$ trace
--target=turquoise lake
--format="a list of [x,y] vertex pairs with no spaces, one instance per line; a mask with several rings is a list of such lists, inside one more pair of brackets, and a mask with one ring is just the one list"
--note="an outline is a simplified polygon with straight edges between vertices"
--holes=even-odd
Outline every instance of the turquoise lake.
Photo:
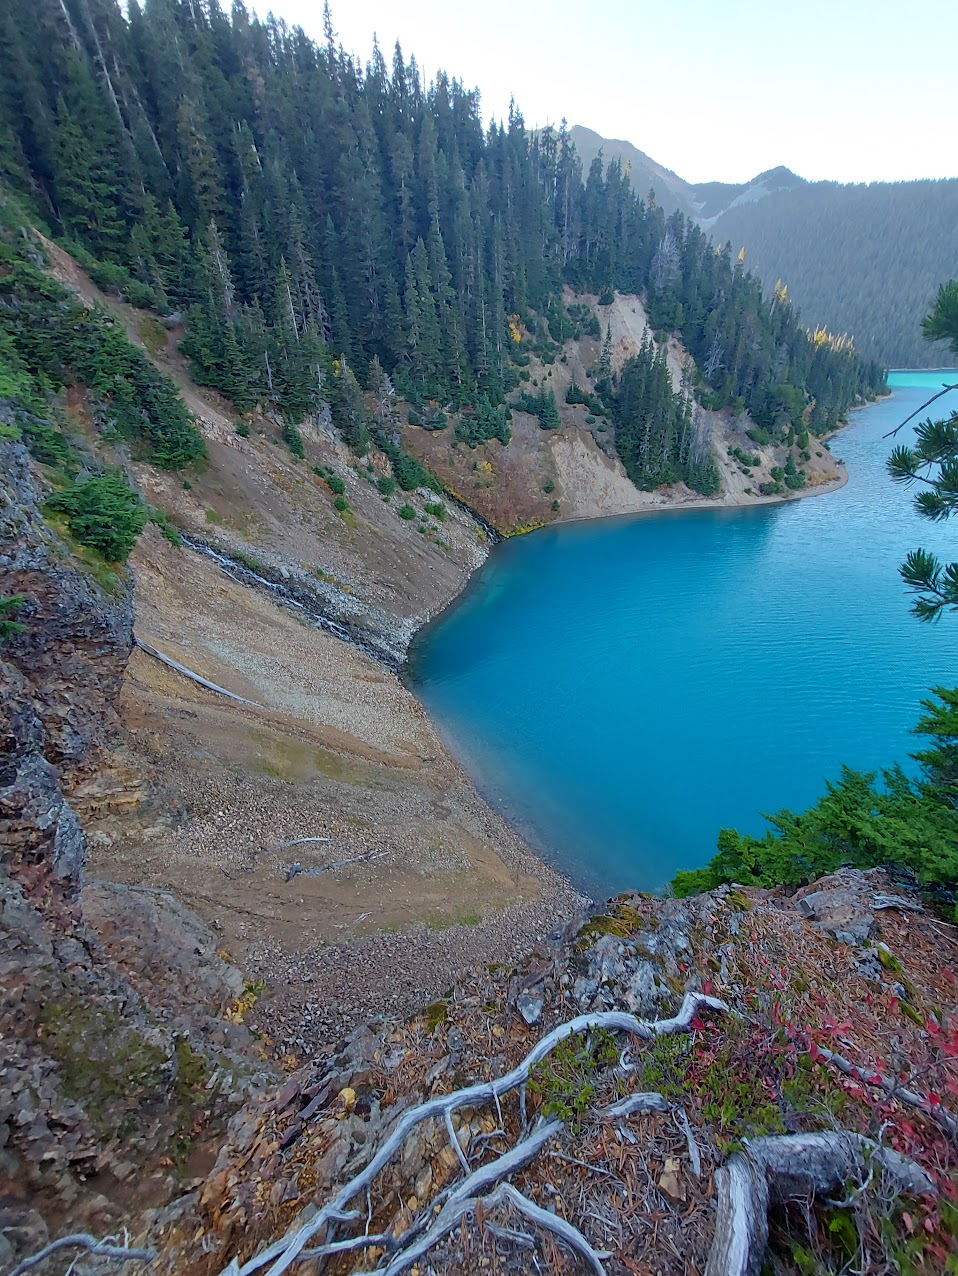
[[921,520],[911,509],[912,493],[888,480],[884,463],[893,443],[881,437],[941,387],[947,372],[905,372],[890,376],[893,396],[858,411],[830,446],[848,464],[849,482],[836,493],[747,509],[681,511],[560,525],[498,545],[463,596],[419,636],[410,655],[409,681],[489,802],[506,815],[540,854],[584,889],[601,898],[626,887],[659,890],[677,869],[701,865],[712,855],[720,827],[759,833],[766,827],[760,812],[809,805],[843,763],[871,771],[906,757],[918,745],[909,732],[929,686],[958,683],[958,616],[929,627],[914,620],[896,568],[908,549],[922,546],[956,558],[958,529]]

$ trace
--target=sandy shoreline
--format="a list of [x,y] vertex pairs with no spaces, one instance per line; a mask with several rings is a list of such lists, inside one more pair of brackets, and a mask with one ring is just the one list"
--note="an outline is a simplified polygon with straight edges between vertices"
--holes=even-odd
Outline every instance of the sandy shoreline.
[[566,523],[594,521],[607,521],[612,518],[627,518],[667,512],[685,512],[704,509],[741,509],[751,507],[787,504],[807,498],[830,494],[844,487],[848,481],[848,473],[844,464],[836,462],[839,473],[837,478],[780,495],[754,495],[732,500],[727,496],[712,497],[696,496],[671,498],[669,494],[649,493],[650,500],[647,506],[623,513],[591,515],[585,514],[562,517],[547,526],[556,526]]

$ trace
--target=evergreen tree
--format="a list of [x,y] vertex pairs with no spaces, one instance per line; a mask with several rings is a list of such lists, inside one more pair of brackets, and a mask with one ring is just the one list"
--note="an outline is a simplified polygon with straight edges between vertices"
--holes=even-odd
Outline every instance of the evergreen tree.
[[[65,97],[61,96],[56,107],[57,125],[55,147],[55,187],[58,212],[65,228],[80,241],[89,245],[95,254],[112,258],[122,254],[126,232],[118,205],[118,178],[116,169],[102,149],[103,138],[96,135],[102,130],[90,130],[89,123],[90,110],[78,116],[72,112]],[[89,95],[93,86],[86,86]],[[79,90],[73,96],[80,97]]]
[[[56,230],[151,291],[160,308],[188,312],[184,344],[198,377],[232,398],[238,410],[271,403],[293,421],[318,407],[322,382],[334,398],[327,346],[364,382],[374,357],[406,396],[469,411],[468,433],[508,432],[500,409],[516,380],[509,316],[545,317],[553,338],[561,341],[572,327],[561,296],[564,283],[611,298],[613,289],[644,292],[654,327],[678,331],[707,377],[694,393],[705,406],[749,411],[776,429],[831,428],[854,403],[882,388],[882,370],[862,364],[847,341],[802,328],[783,290],[770,305],[748,270],[686,220],[634,196],[622,164],[595,159],[585,176],[566,127],[530,133],[514,103],[506,121],[482,128],[478,96],[441,72],[429,86],[397,47],[390,68],[377,47],[365,69],[328,37],[321,46],[272,17],[262,21],[236,4],[228,17],[218,3],[130,0],[126,15],[105,0],[9,0],[0,13],[0,170],[35,202]],[[675,419],[656,474],[688,467],[698,433],[691,404],[688,423]],[[609,331],[600,361],[599,392],[612,396]],[[541,400],[540,422],[555,424],[552,406]]]
[[[923,485],[914,501],[917,512],[933,521],[945,521],[958,511],[958,410],[947,419],[928,419],[915,428],[915,444],[897,446],[887,464],[893,480],[910,485],[917,482]],[[916,595],[912,610],[919,619],[930,622],[939,619],[943,610],[958,610],[958,562],[942,563],[933,553],[920,549],[910,552],[900,570],[903,580]],[[927,339],[948,341],[951,355],[958,356],[958,281],[952,280],[939,288],[934,307],[922,324]],[[947,388],[958,393],[958,384]]]
[[138,493],[132,490],[118,475],[86,478],[49,498],[46,503],[48,509],[64,515],[72,535],[82,544],[97,550],[108,563],[125,562],[147,520],[148,512]]
[[332,363],[332,374],[329,380],[330,402],[334,421],[341,430],[344,440],[357,456],[365,455],[370,443],[368,416],[360,387],[344,355]]

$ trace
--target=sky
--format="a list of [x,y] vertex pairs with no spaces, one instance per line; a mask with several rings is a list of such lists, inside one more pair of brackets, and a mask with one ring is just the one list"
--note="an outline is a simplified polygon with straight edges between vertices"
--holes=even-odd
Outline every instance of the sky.
[[[625,139],[689,181],[742,181],[782,163],[810,180],[866,181],[958,176],[958,140],[953,75],[958,29],[958,0],[727,0],[526,0],[477,0],[467,5],[450,0],[332,0],[333,23],[340,43],[366,63],[375,32],[389,64],[397,37],[407,59],[414,54],[427,80],[440,68],[481,93],[484,120],[504,118],[513,95],[529,126],[583,124],[606,137]],[[250,7],[264,17],[267,11],[322,38],[322,0],[251,0]]]

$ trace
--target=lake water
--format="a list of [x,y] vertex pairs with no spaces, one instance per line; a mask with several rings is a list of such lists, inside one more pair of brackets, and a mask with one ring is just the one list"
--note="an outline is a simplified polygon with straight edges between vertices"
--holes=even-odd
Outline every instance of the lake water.
[[760,812],[810,805],[842,764],[869,770],[902,760],[918,745],[909,732],[929,686],[958,684],[958,615],[929,626],[914,620],[896,568],[907,550],[921,546],[958,558],[958,527],[921,520],[911,509],[912,493],[888,480],[884,463],[893,443],[881,437],[941,387],[949,373],[892,373],[893,397],[859,410],[830,446],[848,464],[849,482],[838,492],[784,504],[736,510],[675,511],[547,528],[499,545],[462,597],[419,636],[410,655],[409,681],[488,800],[505,814],[545,858],[598,898],[628,887],[659,890],[678,868],[699,866],[711,856],[723,825],[758,834],[766,827]]

